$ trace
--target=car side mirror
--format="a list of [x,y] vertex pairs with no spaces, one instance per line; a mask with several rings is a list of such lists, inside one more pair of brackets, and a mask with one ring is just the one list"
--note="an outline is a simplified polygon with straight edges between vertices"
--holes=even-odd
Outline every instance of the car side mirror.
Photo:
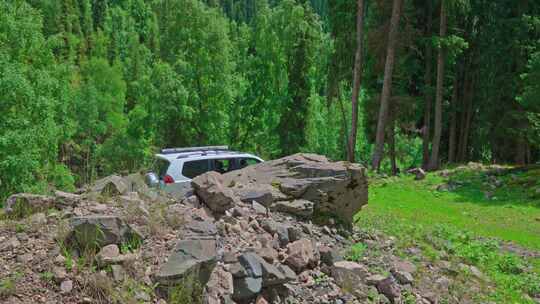
[[159,187],[159,180],[158,176],[154,173],[152,172],[150,172],[145,175],[145,182],[148,186],[152,188],[156,188]]

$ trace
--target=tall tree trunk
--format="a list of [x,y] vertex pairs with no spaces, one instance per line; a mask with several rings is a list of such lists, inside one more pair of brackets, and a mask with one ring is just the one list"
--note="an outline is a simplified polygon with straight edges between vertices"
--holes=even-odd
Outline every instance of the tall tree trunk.
[[394,0],[388,42],[383,85],[381,97],[376,136],[375,150],[374,151],[372,161],[372,168],[377,171],[380,169],[380,165],[384,149],[385,132],[389,106],[389,101],[391,94],[392,78],[395,55],[395,47],[397,40],[397,36],[401,11],[401,7],[403,0]]
[[460,147],[460,162],[466,162],[468,158],[468,142],[473,114],[473,92],[474,82],[472,79],[470,83],[469,92],[467,98],[467,103],[465,111],[466,112],[465,119],[463,126],[464,130],[463,129],[463,134],[462,143]]
[[388,131],[389,139],[389,153],[391,164],[391,170],[393,176],[397,175],[398,171],[396,159],[395,140],[395,120],[393,116],[392,120],[389,125],[389,133]]
[[[446,51],[444,47],[440,46],[438,54],[437,71],[436,103],[435,106],[434,134],[433,138],[432,151],[429,163],[428,169],[435,170],[439,168],[439,154],[442,131],[442,105],[444,90],[444,77],[445,59]],[[445,0],[441,0],[440,19],[440,39],[444,39],[446,37],[447,25],[446,2]]]
[[[423,141],[423,167],[426,168],[428,164],[430,155],[431,123],[432,101],[432,79],[433,51],[431,42],[427,42],[425,48],[425,70],[424,81],[425,85],[424,94],[425,103],[424,114]],[[428,41],[432,34],[432,0],[426,0],[426,13],[427,17],[426,24],[425,37]]]
[[465,140],[464,139],[466,131],[467,111],[470,98],[471,81],[470,78],[469,68],[466,68],[464,74],[463,94],[462,99],[460,110],[459,128],[459,132],[456,158],[457,162],[463,162],[462,152]]
[[361,84],[362,75],[363,43],[362,44],[363,36],[363,32],[364,24],[363,20],[364,12],[364,0],[358,0],[357,7],[357,15],[356,36],[357,46],[356,50],[353,77],[352,106],[351,130],[348,142],[348,158],[349,162],[355,162],[355,150],[357,133],[358,115],[358,102]]
[[456,133],[457,125],[456,127],[457,121],[457,108],[459,88],[459,79],[460,73],[457,73],[456,77],[454,81],[453,93],[451,103],[450,105],[451,109],[450,115],[451,115],[450,119],[449,140],[448,163],[455,163],[456,147]]

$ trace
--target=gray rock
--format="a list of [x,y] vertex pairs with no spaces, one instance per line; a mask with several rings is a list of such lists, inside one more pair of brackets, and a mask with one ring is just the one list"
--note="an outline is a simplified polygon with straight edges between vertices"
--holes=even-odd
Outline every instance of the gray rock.
[[38,212],[45,211],[50,208],[54,207],[54,198],[49,196],[40,195],[25,193],[18,193],[10,196],[6,201],[4,209],[6,214],[18,217],[26,216]]
[[111,265],[113,280],[117,282],[120,282],[124,280],[126,276],[126,273],[124,269],[121,265]]
[[335,274],[339,276],[347,276],[350,274],[356,276],[360,280],[365,281],[369,276],[369,271],[366,266],[355,262],[349,261],[338,261],[333,264],[332,269],[332,274]]
[[262,275],[263,281],[263,287],[267,287],[272,286],[283,284],[290,280],[280,269],[273,265],[263,260],[261,260]]
[[262,277],[262,269],[261,262],[263,259],[258,256],[254,253],[248,252],[249,253],[244,253],[239,256],[238,259],[240,264],[246,271],[248,276],[253,277]]
[[64,267],[59,267],[55,266],[52,271],[54,280],[59,283],[65,280],[67,276],[67,273]]
[[73,288],[73,281],[71,280],[66,280],[61,283],[60,288],[62,294],[66,294],[71,292]]
[[398,284],[396,283],[394,278],[390,276],[379,282],[376,287],[377,287],[378,291],[385,296],[393,303],[401,296],[401,290]]
[[403,271],[393,271],[392,273],[396,279],[399,283],[404,285],[407,284],[411,284],[414,280],[414,279],[411,273]]
[[302,218],[311,218],[313,214],[314,210],[314,203],[307,200],[299,199],[291,201],[280,201],[275,203],[271,208],[273,210],[291,214],[295,215]]
[[54,193],[55,198],[56,206],[63,207],[73,207],[77,206],[80,202],[82,198],[81,195],[65,192],[57,190]]
[[189,276],[194,279],[203,287],[208,282],[210,275],[216,264],[217,258],[217,248],[215,240],[210,240],[201,239],[197,240],[183,240],[179,241],[165,264],[161,268],[155,276],[155,281],[164,287],[168,287],[176,285]]
[[223,183],[222,175],[214,171],[212,171],[198,176],[191,181],[195,192],[204,203],[213,211],[219,213],[223,213],[227,210],[235,206],[239,201],[231,189],[225,187]]
[[[367,180],[365,169],[358,165],[345,162],[331,162],[325,157],[312,154],[296,154],[287,157],[262,163],[255,166],[251,166],[232,172],[223,175],[224,185],[234,185],[230,188],[236,193],[244,191],[244,188],[253,188],[255,184],[257,188],[271,189],[275,201],[284,201],[296,199],[306,200],[314,203],[313,207],[314,211],[338,217],[346,224],[352,225],[353,217],[367,202]],[[279,199],[277,193],[281,193],[287,199]]]
[[242,202],[248,203],[252,203],[254,201],[268,208],[274,201],[272,193],[267,189],[262,189],[245,189],[236,192],[236,194]]
[[322,245],[318,247],[318,249],[320,256],[321,262],[329,266],[333,266],[334,264],[335,263],[343,260],[342,256],[335,250],[327,246]]
[[117,244],[137,242],[142,241],[142,236],[120,218],[113,216],[85,216],[81,217],[75,217],[70,220],[71,230],[67,238],[67,243],[74,248],[81,249],[97,247],[98,248],[111,244]]
[[240,263],[237,262],[230,265],[232,266],[229,267],[229,271],[235,279],[236,278],[243,278],[248,276],[248,272],[247,271]]
[[393,268],[396,271],[408,272],[412,274],[416,272],[417,268],[412,262],[406,261],[399,261],[394,263]]
[[279,242],[282,247],[286,246],[289,242],[290,241],[288,231],[288,227],[280,223],[278,223],[270,219],[264,219],[260,221],[260,223],[261,227],[266,231],[272,235],[277,234]]
[[361,296],[364,297],[367,292],[362,292],[368,287],[364,285],[364,280],[369,274],[369,273],[366,267],[360,264],[354,262],[346,261],[340,261],[333,264],[330,271],[331,275],[334,279],[337,285],[344,289],[349,290],[358,290],[359,296],[361,291]]
[[196,221],[198,220],[193,220],[185,224],[184,231],[186,231],[186,235],[188,234],[193,237],[200,236],[214,236],[218,233],[216,225],[211,221],[210,220]]
[[302,239],[294,242],[287,245],[287,257],[284,262],[298,273],[305,269],[309,267],[314,267],[319,260],[319,255],[315,248],[310,240],[306,239]]
[[421,180],[425,179],[426,175],[426,172],[421,168],[414,168],[412,169],[407,170],[407,173],[416,175],[415,176],[415,180]]
[[252,202],[252,207],[254,211],[258,214],[267,214],[268,210],[266,207],[259,203],[255,201]]
[[298,240],[302,239],[304,235],[303,232],[302,228],[293,226],[291,226],[287,228],[289,239],[289,241],[293,242]]
[[27,264],[31,262],[34,258],[34,256],[30,253],[25,253],[27,254],[18,255],[16,259],[17,261],[18,262],[22,264]]
[[101,249],[96,256],[96,259],[100,265],[106,265],[110,263],[110,261],[116,258],[120,255],[120,251],[118,246],[115,244],[110,244],[108,245],[107,245],[102,248]]
[[233,285],[234,283],[234,290],[232,298],[237,301],[243,301],[254,298],[261,292],[262,288],[262,284],[263,280],[262,277],[255,278],[251,277],[245,277],[243,278],[235,279]]
[[273,263],[274,261],[278,259],[278,251],[273,248],[266,246],[264,247],[255,249],[255,253],[261,257],[266,261],[269,263]]
[[233,276],[228,272],[223,269],[224,268],[217,266],[219,267],[215,267],[206,286],[208,296],[218,301],[214,302],[208,302],[211,303],[220,303],[218,298],[225,296],[229,296],[233,294],[234,290]]
[[280,272],[284,275],[287,281],[292,281],[296,280],[296,274],[289,266],[281,264],[280,263],[277,267]]
[[120,176],[114,175],[106,177],[95,182],[93,186],[90,189],[90,196],[97,194],[107,196],[117,196],[125,194],[129,191],[129,183],[125,179]]
[[369,285],[377,286],[380,282],[386,279],[386,276],[380,275],[381,274],[376,274],[374,275],[368,276],[366,279],[366,283]]

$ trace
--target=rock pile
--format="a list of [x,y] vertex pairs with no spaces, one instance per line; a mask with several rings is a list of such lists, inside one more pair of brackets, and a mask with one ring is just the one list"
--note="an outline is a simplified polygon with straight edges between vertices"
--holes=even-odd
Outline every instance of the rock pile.
[[[76,195],[58,191],[49,197],[18,193],[7,200],[5,211],[8,220],[0,221],[0,277],[14,282],[12,290],[0,290],[0,300],[4,303],[112,303],[111,298],[118,303],[199,303],[201,299],[207,304],[230,303],[399,303],[407,295],[414,297],[417,303],[436,303],[438,297],[415,287],[416,265],[399,259],[391,253],[391,242],[357,230],[350,230],[352,218],[367,202],[367,182],[364,168],[343,162],[334,163],[319,155],[299,154],[281,159],[267,162],[223,175],[213,172],[194,178],[193,183],[194,194],[179,200],[145,187],[136,177],[109,176]],[[364,242],[371,251],[385,253],[364,261],[345,261],[346,250],[355,242]],[[442,278],[438,285],[449,287]]]

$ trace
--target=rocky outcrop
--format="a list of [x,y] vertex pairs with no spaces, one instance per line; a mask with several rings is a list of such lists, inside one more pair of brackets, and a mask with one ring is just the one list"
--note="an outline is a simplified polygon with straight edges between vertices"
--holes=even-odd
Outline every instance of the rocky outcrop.
[[[319,218],[328,219],[335,218],[349,226],[353,216],[367,200],[367,191],[364,170],[356,165],[329,162],[326,158],[314,155],[299,154],[222,175],[211,171],[192,180],[193,194],[176,198],[145,186],[138,175],[105,177],[75,194],[57,191],[52,196],[16,195],[8,207],[16,209],[15,202],[36,214],[26,219],[33,226],[55,224],[54,228],[30,238],[22,233],[8,237],[0,236],[0,252],[13,251],[9,265],[31,265],[43,260],[50,264],[35,267],[38,274],[51,269],[54,296],[49,302],[68,303],[81,302],[96,302],[111,295],[100,294],[105,288],[110,292],[124,292],[124,287],[134,288],[132,302],[157,303],[172,301],[169,297],[184,297],[187,301],[198,302],[202,296],[207,304],[236,303],[286,303],[298,298],[298,303],[328,303],[336,301],[342,293],[332,279],[327,278],[322,285],[315,287],[315,281],[324,278],[323,267],[330,269],[340,260],[338,251],[348,244],[347,239],[337,234],[337,227],[312,224]],[[74,256],[89,265],[72,265]],[[66,230],[52,238],[45,233]],[[40,237],[44,239],[30,246],[24,245]],[[35,255],[30,252],[38,247]],[[157,285],[154,291],[147,290]]]
[[[261,205],[271,205],[275,210],[291,213],[297,216],[311,218],[313,214],[322,219],[334,217],[350,227],[354,216],[367,202],[367,179],[365,169],[358,165],[345,162],[331,162],[325,157],[312,154],[297,154],[286,157],[262,163],[222,175],[221,185],[229,185],[231,190],[239,197],[246,197],[246,193],[261,193],[258,195]],[[270,204],[269,196],[273,196],[273,202]],[[256,195],[250,195],[256,201]],[[262,195],[263,192],[268,194]]]

